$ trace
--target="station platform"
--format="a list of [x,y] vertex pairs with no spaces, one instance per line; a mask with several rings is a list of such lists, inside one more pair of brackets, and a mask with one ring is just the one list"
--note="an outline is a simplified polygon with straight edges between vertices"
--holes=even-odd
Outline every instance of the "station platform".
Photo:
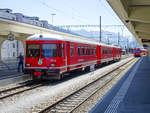
[[10,84],[18,84],[18,83],[26,81],[31,80],[31,76],[29,74],[25,74],[21,72],[19,72],[16,70],[2,70],[4,71],[0,71],[0,90],[2,86],[3,87],[6,86]]
[[6,79],[19,76],[23,74],[24,73],[19,72],[16,70],[6,70],[4,71],[0,71],[0,80],[5,79]]
[[0,80],[5,79],[6,79],[18,76],[22,75],[24,73],[19,72],[16,70],[2,70],[4,71],[0,71]]
[[91,109],[89,113],[150,113],[150,61],[149,61],[147,56],[142,56],[125,74],[111,89],[95,106]]

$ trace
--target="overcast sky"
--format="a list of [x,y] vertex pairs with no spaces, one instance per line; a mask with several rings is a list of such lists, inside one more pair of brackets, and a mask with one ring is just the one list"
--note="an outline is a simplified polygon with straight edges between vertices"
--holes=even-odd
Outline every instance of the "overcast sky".
[[28,16],[36,16],[40,17],[40,19],[49,21],[49,23],[52,23],[51,18],[52,18],[51,14],[53,13],[57,14],[54,17],[54,24],[57,25],[69,25],[76,24],[74,25],[91,24],[99,24],[99,16],[102,16],[102,24],[113,25],[118,25],[122,24],[121,22],[111,8],[106,1],[107,0],[0,0],[0,8],[8,8],[12,9],[14,13],[18,13],[16,12],[22,13]]

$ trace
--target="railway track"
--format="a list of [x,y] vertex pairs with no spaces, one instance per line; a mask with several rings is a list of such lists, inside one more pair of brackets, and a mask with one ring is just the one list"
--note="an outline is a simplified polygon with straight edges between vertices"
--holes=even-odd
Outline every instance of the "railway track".
[[26,84],[14,87],[0,91],[0,100],[13,96],[24,92],[27,91],[37,88],[43,86],[43,84],[34,82],[32,81],[27,82]]
[[44,84],[39,84],[35,83],[31,80],[32,81],[28,81],[26,84],[19,86],[14,87],[0,91],[0,100],[13,96],[24,92],[27,91],[40,87],[44,86],[42,85]]
[[134,62],[135,62],[134,58],[129,61],[123,64],[119,67],[115,69],[96,80],[84,87],[78,90],[62,99],[51,105],[45,108],[38,112],[39,113],[70,113],[74,111],[76,109],[83,103],[98,91],[104,87],[105,87],[105,85],[109,83],[109,82],[113,80],[113,78],[117,75],[129,65]]

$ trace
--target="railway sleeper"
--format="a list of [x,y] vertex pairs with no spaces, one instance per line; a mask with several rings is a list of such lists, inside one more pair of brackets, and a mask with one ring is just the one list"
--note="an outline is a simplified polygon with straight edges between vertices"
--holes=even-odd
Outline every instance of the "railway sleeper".
[[[69,103],[65,104],[61,103],[63,104],[59,104],[60,106],[73,107],[77,105],[73,105]],[[69,104],[69,105],[68,106],[68,104]]]
[[49,110],[53,113],[67,113],[68,111],[69,110],[65,110],[59,109],[60,110],[56,109],[51,109],[53,110]]

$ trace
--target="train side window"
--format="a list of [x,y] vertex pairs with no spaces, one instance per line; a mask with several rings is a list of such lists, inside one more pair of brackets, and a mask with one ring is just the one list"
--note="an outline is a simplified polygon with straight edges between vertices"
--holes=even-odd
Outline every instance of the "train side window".
[[58,50],[59,54],[59,58],[60,57],[64,56],[62,54],[62,44],[59,44],[59,52]]
[[85,55],[87,55],[88,51],[87,45],[85,48]]
[[84,46],[82,46],[82,56],[84,56],[85,50]]
[[72,45],[70,45],[70,56],[73,56],[74,54],[74,46]]
[[105,49],[104,50],[104,54],[106,54]]
[[102,49],[102,54],[106,54],[104,52],[104,49]]
[[91,54],[92,56],[94,52],[93,51],[93,47],[91,47]]
[[88,47],[88,55],[90,55],[90,47]]
[[81,46],[78,46],[78,56],[81,56]]
[[94,47],[94,55],[96,55],[96,47]]

